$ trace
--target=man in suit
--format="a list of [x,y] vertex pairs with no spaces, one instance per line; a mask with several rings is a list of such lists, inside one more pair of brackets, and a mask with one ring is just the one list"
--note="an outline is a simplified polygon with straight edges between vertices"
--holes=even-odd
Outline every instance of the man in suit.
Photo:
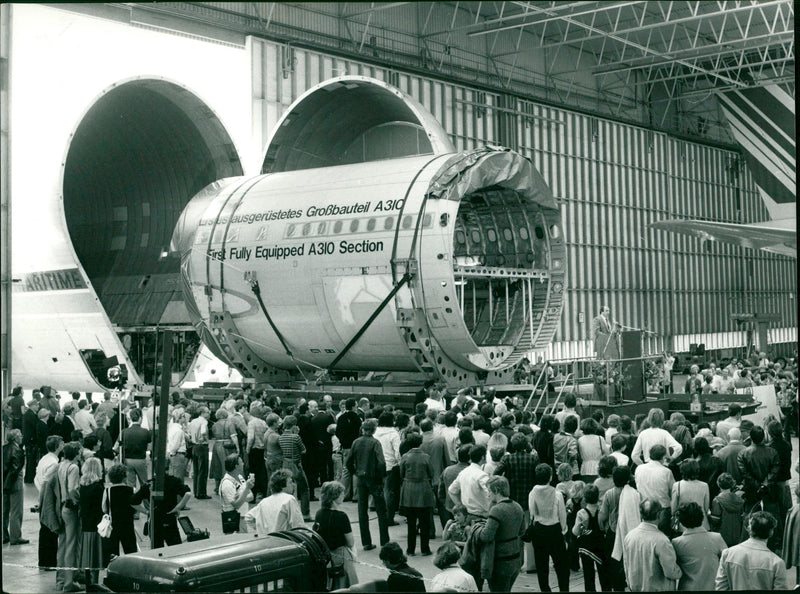
[[616,324],[611,322],[610,315],[610,308],[605,305],[601,307],[600,314],[592,320],[592,335],[594,342],[594,348],[598,359],[613,359],[618,358],[618,351],[616,343],[616,337],[613,332]]
[[[439,496],[439,485],[444,469],[449,466],[451,462],[445,441],[443,437],[434,435],[433,430],[433,422],[427,418],[420,422],[420,428],[422,431],[422,444],[419,448],[429,455],[433,469],[433,479],[432,484],[437,501],[436,506],[442,525],[442,530],[448,518],[445,503]],[[430,528],[430,538],[435,538],[435,525],[431,517]]]
[[381,443],[374,437],[378,422],[373,419],[367,419],[362,425],[361,429],[363,435],[354,441],[349,455],[346,461],[346,465],[351,475],[357,477],[358,491],[358,510],[359,524],[362,546],[365,551],[375,549],[369,527],[368,510],[369,496],[373,497],[378,519],[380,540],[381,546],[389,542],[388,523],[386,504],[383,485],[386,474],[386,467]]
[[23,442],[26,462],[25,467],[24,482],[28,484],[32,484],[35,476],[36,468],[40,455],[38,448],[37,433],[39,402],[35,400],[31,400],[28,404],[22,416],[22,426]]

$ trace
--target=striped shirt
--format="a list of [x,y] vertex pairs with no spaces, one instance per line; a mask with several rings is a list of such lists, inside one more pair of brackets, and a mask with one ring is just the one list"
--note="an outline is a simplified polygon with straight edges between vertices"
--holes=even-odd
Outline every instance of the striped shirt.
[[306,451],[299,434],[288,432],[282,434],[279,440],[279,443],[285,460],[291,461],[299,465],[302,461],[301,457]]

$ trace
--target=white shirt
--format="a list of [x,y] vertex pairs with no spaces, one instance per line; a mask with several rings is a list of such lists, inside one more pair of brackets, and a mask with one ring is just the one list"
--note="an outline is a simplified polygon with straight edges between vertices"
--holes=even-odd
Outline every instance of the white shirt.
[[78,411],[74,417],[75,428],[82,431],[84,438],[93,433],[97,426],[96,422],[88,407]]
[[[642,455],[644,456],[644,461],[649,462],[650,458],[649,453],[651,448],[655,445],[659,444],[666,447],[668,455],[673,459],[679,457],[683,451],[680,443],[676,441],[672,435],[667,431],[661,428],[652,427],[644,430],[639,434],[631,456],[634,462],[639,465],[643,464]],[[672,452],[670,454],[670,448],[672,448]]]
[[386,471],[390,470],[399,464],[400,460],[399,446],[401,441],[399,432],[393,427],[378,427],[375,432],[374,436],[381,444],[385,460]]
[[618,429],[614,427],[608,427],[605,431],[605,438],[606,442],[610,445],[611,444],[611,440],[614,435],[618,433]]
[[450,427],[444,426],[441,431],[440,435],[443,437],[451,460],[457,460],[457,447],[456,443],[459,435],[459,429],[456,427]]
[[305,526],[302,514],[296,498],[288,493],[280,492],[264,498],[260,503],[245,514],[245,518],[249,518],[255,520],[256,532],[262,535]]
[[432,410],[441,411],[445,410],[445,406],[443,401],[430,398],[428,398],[423,402],[428,406],[427,410]]
[[167,457],[171,457],[178,453],[185,453],[186,449],[185,436],[181,425],[171,420],[168,424],[166,451]]
[[622,452],[616,451],[618,452],[611,452],[609,455],[613,457],[617,460],[618,466],[628,466],[630,459],[627,455]]
[[223,512],[235,510],[234,503],[238,498],[242,484],[238,479],[229,473],[227,473],[220,482],[219,493],[221,500],[221,509]]
[[727,417],[727,418],[717,423],[715,432],[716,436],[722,439],[727,441],[728,436],[728,432],[733,428],[739,428],[741,422],[734,417]]
[[476,445],[480,445],[486,447],[490,439],[490,435],[489,435],[482,430],[473,431],[473,437],[475,441]]
[[462,470],[450,486],[448,492],[452,500],[456,503],[461,502],[466,508],[468,513],[487,518],[491,506],[489,493],[486,484],[489,477],[477,463],[469,463],[471,464]]
[[50,468],[58,465],[58,456],[51,452],[47,452],[40,460],[37,465],[34,480],[34,484],[37,490],[41,492],[41,487],[45,476]]
[[651,460],[645,464],[636,467],[635,474],[636,488],[643,500],[648,499],[656,500],[665,508],[670,505],[671,497],[671,490],[674,483],[674,477],[671,470],[659,462]]
[[192,442],[196,444],[204,444],[208,442],[208,421],[202,415],[191,420],[188,426],[189,432],[189,437]]
[[443,570],[433,578],[430,590],[435,592],[441,591],[445,588],[450,588],[459,591],[479,592],[474,578],[460,567],[456,565]]

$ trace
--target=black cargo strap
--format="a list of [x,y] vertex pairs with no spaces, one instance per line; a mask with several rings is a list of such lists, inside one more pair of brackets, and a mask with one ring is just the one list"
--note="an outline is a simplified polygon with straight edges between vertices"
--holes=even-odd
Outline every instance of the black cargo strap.
[[333,369],[338,363],[343,358],[366,331],[390,301],[403,286],[410,281],[413,275],[407,271],[401,278],[395,286],[362,326],[339,354],[328,367],[329,371]]
[[276,335],[288,356],[294,360],[294,356],[288,346],[284,337],[277,328],[267,310],[263,302],[260,291],[260,287],[258,281],[254,280],[251,283],[251,290],[255,295],[262,310],[269,324]]

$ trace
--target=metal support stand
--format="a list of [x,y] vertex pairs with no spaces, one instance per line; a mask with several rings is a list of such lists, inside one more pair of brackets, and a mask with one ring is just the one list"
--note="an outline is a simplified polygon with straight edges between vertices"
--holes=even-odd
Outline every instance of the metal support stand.
[[152,455],[153,465],[153,478],[151,490],[150,515],[150,529],[151,549],[155,548],[155,540],[154,507],[155,503],[163,500],[166,469],[166,451],[168,420],[168,409],[171,374],[172,352],[172,330],[165,330],[162,335],[163,339],[162,354],[161,384],[159,392],[158,409],[154,411],[153,427],[155,448]]

